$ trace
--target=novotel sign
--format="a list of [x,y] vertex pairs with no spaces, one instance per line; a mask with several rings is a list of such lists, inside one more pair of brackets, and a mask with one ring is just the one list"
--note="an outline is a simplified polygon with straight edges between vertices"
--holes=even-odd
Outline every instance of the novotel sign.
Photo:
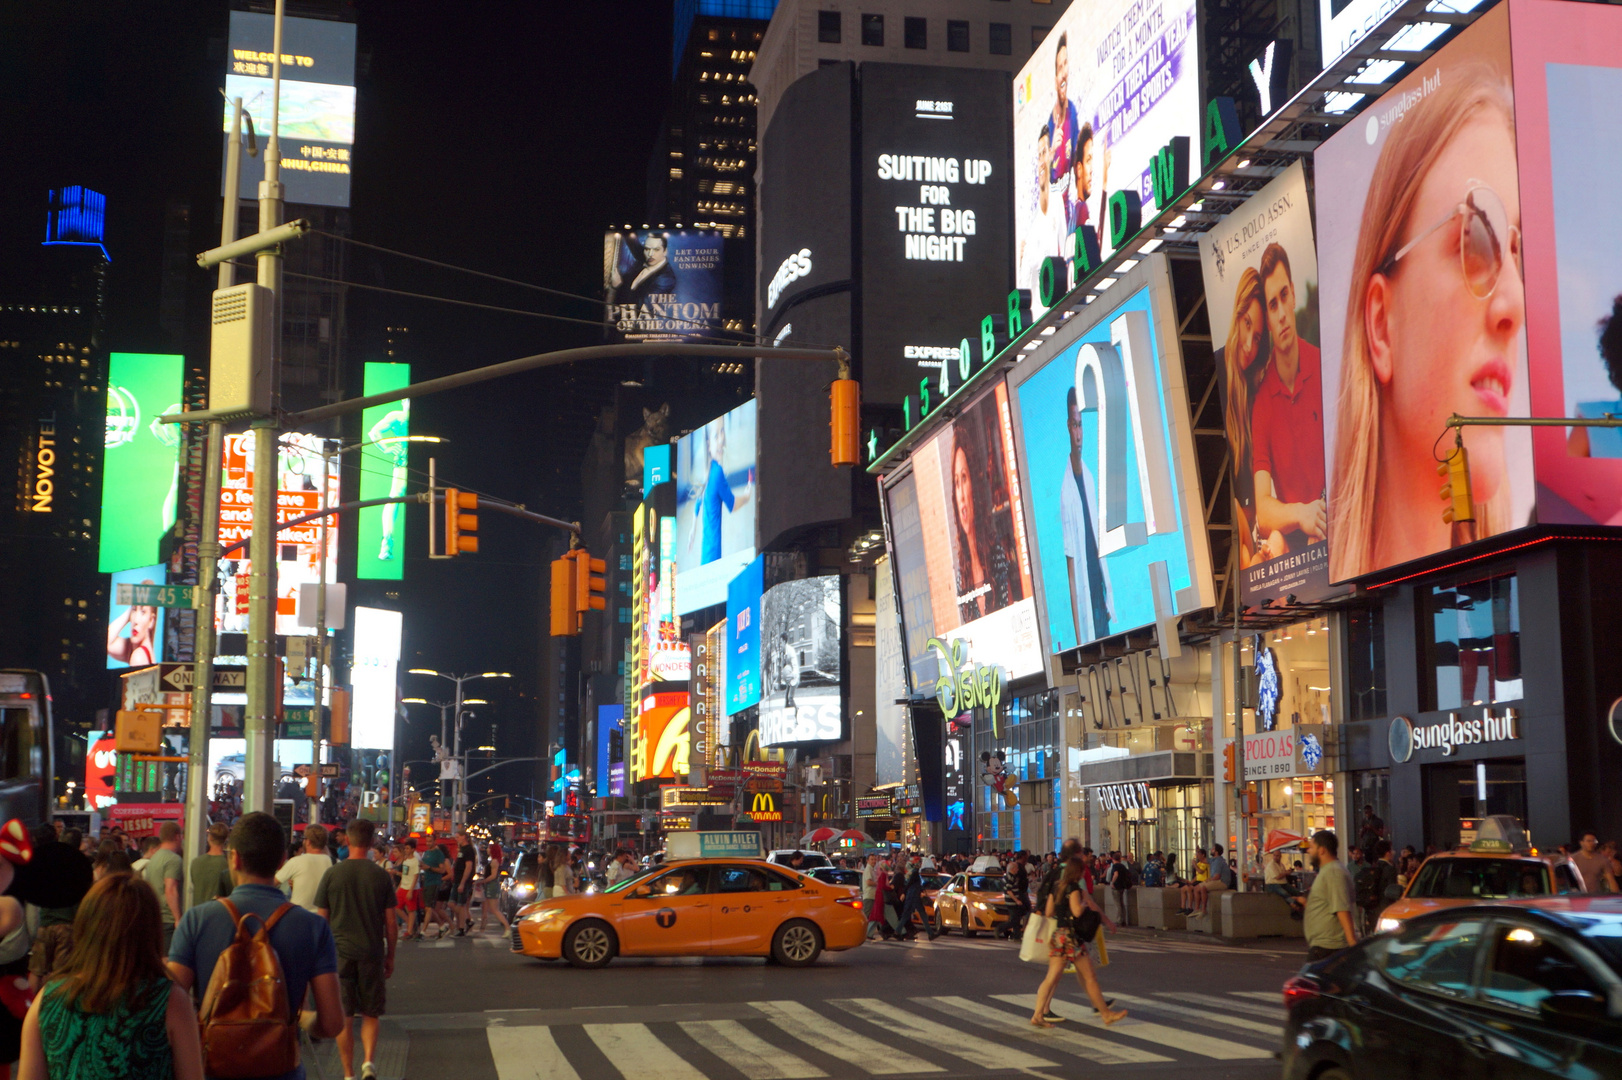
[[1440,749],[1444,757],[1451,756],[1462,747],[1499,742],[1519,741],[1521,737],[1519,710],[1513,707],[1503,709],[1501,714],[1495,714],[1492,706],[1486,706],[1479,717],[1463,717],[1459,711],[1450,712],[1445,720],[1434,724],[1416,725],[1404,715],[1393,718],[1389,730],[1389,750],[1394,763],[1408,762],[1415,750]]
[[[943,406],[1033,324],[1031,290],[1017,288],[1008,294],[1006,311],[983,315],[978,330],[978,348],[974,348],[970,337],[961,338],[955,361],[944,359],[938,371],[920,378],[918,394],[909,394],[902,402],[902,430],[904,435]],[[1040,266],[1037,298],[1044,309],[1055,307],[1069,291],[1072,281],[1078,283],[1102,266],[1097,232],[1091,225],[1076,229],[1074,251],[1070,257],[1050,256]],[[1178,135],[1158,151],[1149,163],[1156,210],[1168,210],[1189,186],[1190,139]],[[1201,159],[1207,168],[1226,157],[1241,141],[1236,105],[1231,97],[1215,97],[1207,104]],[[1124,189],[1109,195],[1107,216],[1112,250],[1118,250],[1142,228],[1142,198],[1135,189]],[[804,249],[783,262],[768,287],[768,310],[784,287],[810,271],[810,251]],[[879,445],[880,429],[870,429],[867,445],[869,466],[890,449]]]

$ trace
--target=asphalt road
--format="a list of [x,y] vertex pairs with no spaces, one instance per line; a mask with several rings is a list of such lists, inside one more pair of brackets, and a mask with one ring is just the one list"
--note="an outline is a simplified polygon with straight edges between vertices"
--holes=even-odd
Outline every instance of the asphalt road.
[[[1109,939],[1110,964],[1100,973],[1105,992],[1131,1015],[1107,1030],[1096,1020],[1074,975],[1061,984],[1054,1009],[1069,1020],[1045,1032],[1026,1023],[1042,968],[1018,961],[1016,944],[951,936],[934,943],[873,943],[845,953],[828,953],[808,969],[786,969],[754,959],[619,959],[600,971],[583,971],[515,955],[498,935],[402,945],[389,992],[389,1010],[376,1062],[381,1078],[480,1080],[788,1080],[795,1078],[1064,1077],[1110,1073],[1155,1080],[1196,1075],[1203,1080],[1274,1080],[1283,1013],[1278,989],[1305,959],[1301,942],[1268,941],[1232,946],[1191,934],[1128,930]],[[343,1076],[330,1043],[309,1060],[311,1080]]]

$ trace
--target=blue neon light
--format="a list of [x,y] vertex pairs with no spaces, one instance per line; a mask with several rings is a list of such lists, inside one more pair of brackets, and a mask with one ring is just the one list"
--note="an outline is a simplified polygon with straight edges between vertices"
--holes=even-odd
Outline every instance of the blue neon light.
[[105,214],[105,196],[85,187],[75,185],[52,190],[48,194],[49,208],[44,246],[88,246],[100,248],[105,260],[111,261],[104,244]]

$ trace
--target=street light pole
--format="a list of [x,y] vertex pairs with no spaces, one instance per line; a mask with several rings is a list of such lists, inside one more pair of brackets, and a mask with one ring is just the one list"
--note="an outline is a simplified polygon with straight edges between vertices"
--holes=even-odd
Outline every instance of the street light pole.
[[[489,704],[479,699],[464,699],[463,688],[464,684],[475,679],[492,678],[512,678],[511,674],[506,672],[489,672],[457,675],[432,669],[409,669],[408,673],[434,676],[451,680],[455,685],[454,715],[456,720],[455,731],[450,735],[453,740],[452,757],[456,762],[459,773],[464,771],[464,764],[461,760],[460,737],[463,707],[469,704]],[[458,777],[452,819],[453,829],[463,823],[457,819],[463,816],[460,809],[466,794],[465,779]],[[441,747],[445,745],[446,734],[443,729],[443,711],[442,724]]]

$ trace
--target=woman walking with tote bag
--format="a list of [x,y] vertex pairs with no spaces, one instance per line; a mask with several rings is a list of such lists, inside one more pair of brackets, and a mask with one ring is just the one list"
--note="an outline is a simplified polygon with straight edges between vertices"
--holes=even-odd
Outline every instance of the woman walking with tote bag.
[[1104,999],[1086,945],[1097,935],[1100,924],[1117,929],[1081,886],[1085,869],[1080,857],[1068,862],[1056,894],[1050,895],[1043,913],[1057,923],[1049,945],[1048,970],[1037,994],[1036,1006],[1030,1021],[1032,1026],[1046,1028],[1062,1018],[1050,1013],[1049,1009],[1054,992],[1067,964],[1074,963],[1081,984],[1107,1027],[1125,1017],[1128,1011],[1112,1009]]

